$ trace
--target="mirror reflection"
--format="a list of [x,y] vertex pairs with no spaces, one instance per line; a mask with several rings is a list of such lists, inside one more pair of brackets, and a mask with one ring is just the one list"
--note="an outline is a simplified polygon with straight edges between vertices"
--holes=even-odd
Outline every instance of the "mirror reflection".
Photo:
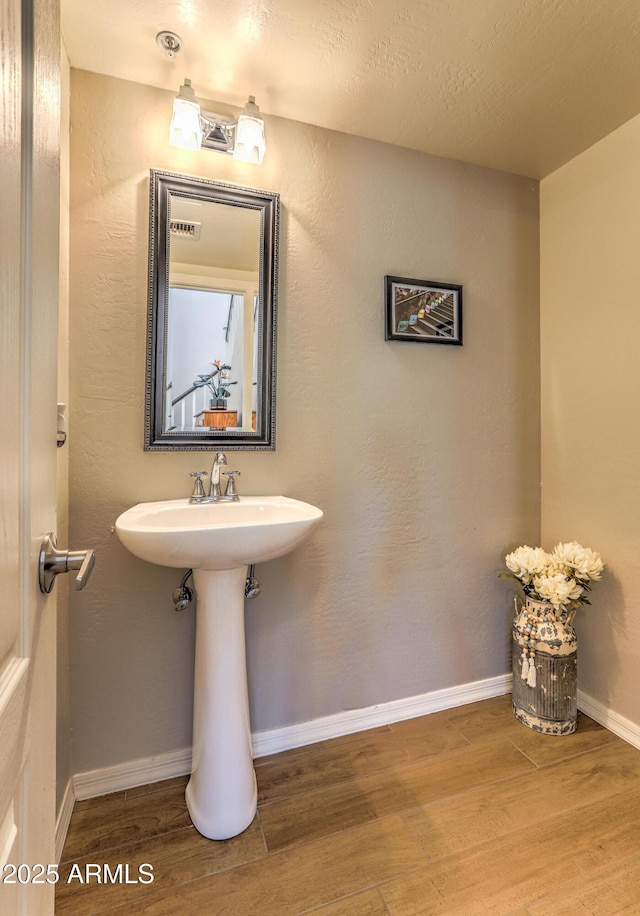
[[148,363],[147,448],[274,448],[275,281],[278,197],[274,194],[152,171],[150,287],[150,344]]
[[254,210],[246,210],[211,201],[194,201],[170,195],[170,242],[165,396],[165,431],[191,431],[202,428],[255,431],[257,418],[257,378],[260,214]]

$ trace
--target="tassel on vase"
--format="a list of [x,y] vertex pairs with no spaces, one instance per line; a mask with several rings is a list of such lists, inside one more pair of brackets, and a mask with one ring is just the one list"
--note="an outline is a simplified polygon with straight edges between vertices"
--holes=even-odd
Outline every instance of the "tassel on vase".
[[522,657],[521,678],[526,681],[528,676],[529,670],[529,664],[528,657],[525,649],[522,653]]
[[529,687],[535,688],[537,682],[535,661],[533,657],[529,660],[529,666],[527,678],[527,683]]

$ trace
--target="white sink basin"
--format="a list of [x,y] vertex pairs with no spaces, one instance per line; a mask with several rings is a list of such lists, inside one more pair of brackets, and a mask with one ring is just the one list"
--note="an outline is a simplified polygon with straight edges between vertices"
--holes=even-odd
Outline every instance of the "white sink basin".
[[321,510],[307,503],[282,496],[246,496],[235,502],[192,504],[186,499],[141,503],[122,513],[116,521],[116,531],[123,545],[138,558],[163,566],[212,570],[224,570],[262,562],[284,555],[294,549],[323,517]]
[[304,502],[281,496],[241,497],[239,502],[191,504],[187,499],[142,503],[122,513],[116,521],[116,531],[125,548],[141,559],[169,567],[192,567],[197,601],[197,615],[194,690],[193,746],[191,776],[185,792],[188,809],[195,827],[206,837],[220,841],[241,833],[254,819],[257,808],[257,789],[253,764],[247,681],[244,624],[244,591],[248,565],[282,556],[295,548],[324,516],[321,510]]

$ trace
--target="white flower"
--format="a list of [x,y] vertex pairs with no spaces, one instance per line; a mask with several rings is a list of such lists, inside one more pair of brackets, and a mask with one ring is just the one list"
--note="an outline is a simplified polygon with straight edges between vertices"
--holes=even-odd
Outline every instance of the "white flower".
[[568,578],[561,572],[553,572],[534,577],[533,582],[533,587],[542,600],[549,600],[556,610],[570,602],[578,600],[583,593],[583,587],[572,578]]
[[526,545],[516,549],[505,557],[505,561],[508,568],[523,585],[528,585],[535,575],[539,575],[546,570],[551,560],[551,556],[539,547],[533,548]]
[[525,595],[533,599],[549,601],[556,610],[563,609],[569,604],[589,603],[587,597],[590,579],[600,579],[604,565],[598,553],[573,541],[557,545],[551,555],[540,548],[532,548],[527,545],[518,548],[504,558],[512,576],[521,582]]
[[565,570],[566,574],[587,583],[590,579],[599,580],[604,567],[602,560],[599,554],[589,548],[586,548],[575,542],[561,543],[554,548],[553,556]]

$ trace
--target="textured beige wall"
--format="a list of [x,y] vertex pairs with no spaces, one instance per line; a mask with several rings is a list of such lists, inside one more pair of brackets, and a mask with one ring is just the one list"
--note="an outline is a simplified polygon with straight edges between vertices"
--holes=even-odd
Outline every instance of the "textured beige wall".
[[[144,453],[142,446],[147,283],[148,173],[154,167],[279,191],[282,203],[276,452],[232,452],[229,463],[241,470],[240,493],[281,493],[309,501],[325,510],[324,522],[305,547],[257,569],[264,591],[246,608],[250,694],[254,730],[267,729],[495,676],[508,671],[510,609],[506,586],[496,578],[505,549],[539,539],[538,186],[534,181],[280,119],[268,121],[269,152],[259,169],[218,154],[175,150],[166,143],[172,94],[75,70],[72,75],[71,329],[72,379],[71,512],[73,542],[97,546],[98,558],[90,589],[73,595],[72,685],[74,770],[81,771],[183,747],[190,743],[194,612],[174,613],[170,595],[181,574],[140,562],[123,549],[110,529],[120,511],[139,501],[189,495],[188,471],[204,466],[203,453]],[[383,341],[383,277],[385,273],[464,284],[464,344],[463,348]]]
[[594,590],[592,607],[579,611],[579,689],[615,712],[640,725],[640,697],[636,686],[640,647],[640,585],[637,574],[640,545],[640,430],[638,341],[640,337],[640,310],[637,303],[640,275],[638,240],[640,236],[640,118],[636,118],[544,180],[541,188],[542,480],[542,531],[546,547],[560,540],[577,540],[600,551],[609,569]]

